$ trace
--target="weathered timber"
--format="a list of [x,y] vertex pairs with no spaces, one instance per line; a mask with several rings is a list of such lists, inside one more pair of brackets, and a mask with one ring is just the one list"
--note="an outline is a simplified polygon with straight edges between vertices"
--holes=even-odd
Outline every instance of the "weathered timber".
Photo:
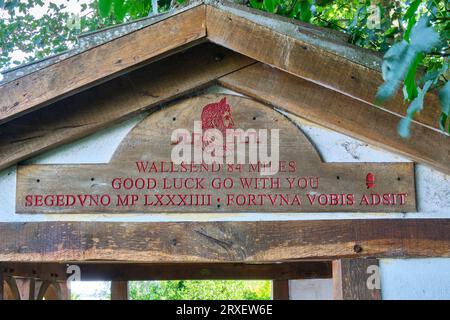
[[168,101],[189,93],[210,83],[219,77],[253,63],[251,59],[212,44],[203,44],[122,76],[39,110],[4,124],[0,127],[0,170],[20,161],[55,147],[78,139],[124,119],[140,111],[147,109],[151,110]]
[[[325,49],[325,46],[317,45],[312,42],[319,38],[314,30],[308,31],[298,26],[298,32],[303,37],[286,34],[282,30],[276,30],[270,25],[278,25],[274,23],[263,23],[264,17],[258,19],[249,17],[250,13],[224,5],[208,5],[206,11],[207,35],[209,40],[213,42],[250,57],[256,60],[275,67],[297,76],[346,95],[354,99],[363,101],[376,108],[388,110],[399,115],[405,115],[407,106],[403,99],[401,91],[391,99],[380,106],[376,103],[376,93],[378,88],[383,82],[381,72],[361,64]],[[425,100],[426,108],[414,117],[418,123],[439,129],[440,108],[437,94],[428,94]],[[329,47],[336,47],[342,45],[330,43]],[[265,82],[263,77],[258,81]],[[273,88],[271,92],[277,92]]]
[[381,300],[381,292],[380,288],[373,284],[370,277],[380,277],[378,268],[379,264],[377,259],[341,259],[333,261],[333,295],[335,300]]
[[0,123],[8,121],[23,114],[44,106],[94,85],[103,82],[140,65],[158,56],[206,37],[205,5],[201,5],[185,11],[149,26],[95,47],[18,79],[7,83],[0,87]]
[[198,262],[263,262],[305,259],[339,259],[346,257],[450,257],[450,219],[379,219],[369,220],[269,221],[209,222],[148,222],[143,223],[97,222],[54,222],[0,223],[0,261],[33,262],[100,261],[122,261],[147,263]]
[[[277,280],[331,278],[331,261],[304,261],[302,262],[264,263],[259,264],[235,263],[176,263],[170,264],[156,263],[152,264],[132,263],[103,263],[99,262],[85,263],[74,262],[80,269],[81,281],[133,281],[156,280],[209,280],[246,279],[250,280],[261,279],[272,279]],[[73,263],[67,260],[67,263],[4,263],[5,276],[33,277],[51,282],[58,280],[66,280],[70,274],[67,268]]]

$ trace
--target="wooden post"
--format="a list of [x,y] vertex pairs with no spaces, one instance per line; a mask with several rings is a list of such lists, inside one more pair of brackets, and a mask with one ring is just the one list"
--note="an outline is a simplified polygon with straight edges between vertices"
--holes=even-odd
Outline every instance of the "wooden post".
[[111,281],[111,300],[128,300],[128,281]]
[[381,294],[378,264],[378,259],[341,259],[333,261],[333,295],[335,300],[381,300]]
[[3,272],[4,272],[2,264],[0,264],[0,301],[3,300],[4,300],[4,281]]
[[289,280],[273,280],[272,283],[272,299],[275,300],[289,300],[290,297],[289,292]]

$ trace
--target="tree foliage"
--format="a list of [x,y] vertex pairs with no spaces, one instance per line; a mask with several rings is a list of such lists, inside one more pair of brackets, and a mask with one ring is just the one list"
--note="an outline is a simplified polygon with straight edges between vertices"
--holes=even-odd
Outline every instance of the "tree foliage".
[[270,281],[254,281],[232,280],[172,280],[168,281],[146,281],[130,282],[129,287],[129,295],[131,300],[270,300]]
[[[347,34],[350,43],[366,48],[385,53],[382,71],[385,83],[378,89],[377,97],[380,104],[390,98],[401,89],[405,100],[409,103],[405,118],[399,124],[398,131],[401,136],[407,137],[409,133],[409,125],[415,114],[424,108],[424,95],[431,90],[438,90],[441,106],[440,128],[444,131],[450,121],[450,87],[448,83],[449,73],[450,35],[450,2],[446,0],[317,0],[243,0],[248,6],[320,26],[335,29]],[[2,53],[0,60],[0,70],[27,61],[32,61],[66,50],[76,44],[78,34],[85,32],[144,17],[156,12],[162,12],[187,0],[74,0],[81,4],[81,9],[76,17],[67,11],[63,0],[0,0],[0,42]],[[37,18],[32,12],[35,7],[46,7],[46,13]],[[19,60],[12,58],[20,53],[25,57]]]

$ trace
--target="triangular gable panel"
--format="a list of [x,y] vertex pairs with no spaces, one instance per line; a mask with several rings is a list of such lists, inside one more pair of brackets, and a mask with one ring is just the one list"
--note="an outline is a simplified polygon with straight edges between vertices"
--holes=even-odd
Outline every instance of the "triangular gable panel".
[[[198,3],[161,17],[151,24],[67,58],[0,86],[0,94],[4,97],[0,111],[0,169],[53,147],[86,135],[144,109],[151,109],[212,82],[218,82],[224,86],[312,121],[432,166],[446,173],[450,173],[448,158],[450,154],[449,136],[437,130],[439,111],[436,95],[428,94],[427,107],[412,124],[410,140],[401,139],[396,132],[397,124],[406,109],[400,95],[382,107],[374,104],[375,89],[383,82],[379,71],[380,57],[369,51],[348,45],[340,34],[228,3],[209,1]],[[197,43],[209,40],[227,48],[211,47],[204,53]],[[199,48],[162,59],[178,50],[195,45]],[[47,105],[46,109],[33,111]],[[148,66],[141,67],[145,63],[152,63]]]
[[[410,212],[416,211],[415,198],[414,169],[413,163],[323,163],[313,146],[295,124],[278,112],[248,98],[214,94],[190,98],[151,114],[131,131],[116,150],[110,162],[106,164],[62,165],[19,165],[17,174],[16,213],[163,213],[312,212]],[[181,154],[182,163],[177,163],[176,158]]]

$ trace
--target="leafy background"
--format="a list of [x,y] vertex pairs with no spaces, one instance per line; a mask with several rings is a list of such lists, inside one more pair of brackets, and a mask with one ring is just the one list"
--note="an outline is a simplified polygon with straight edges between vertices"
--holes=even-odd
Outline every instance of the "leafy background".
[[[234,300],[271,300],[271,281],[267,280],[171,280],[169,281],[131,281],[128,283],[129,299],[132,300]],[[110,300],[111,296],[111,283],[102,281],[88,282],[71,282],[71,300]]]
[[[355,0],[351,1],[337,0],[234,0],[240,3],[254,8],[316,25],[341,31],[347,35],[349,42],[358,46],[384,53],[383,72],[384,83],[378,90],[377,98],[380,105],[400,90],[409,105],[405,117],[398,125],[398,133],[406,139],[409,135],[409,126],[415,114],[424,108],[424,96],[429,91],[436,90],[440,99],[441,114],[439,122],[441,130],[450,130],[450,85],[449,81],[450,29],[450,2],[446,0]],[[80,9],[75,16],[67,9],[69,1],[53,0],[0,0],[0,70],[26,62],[34,61],[69,49],[75,45],[79,34],[130,21],[175,8],[183,4],[186,0],[70,0],[70,3],[77,2]],[[37,8],[45,8],[45,13],[38,16],[32,12]]]

